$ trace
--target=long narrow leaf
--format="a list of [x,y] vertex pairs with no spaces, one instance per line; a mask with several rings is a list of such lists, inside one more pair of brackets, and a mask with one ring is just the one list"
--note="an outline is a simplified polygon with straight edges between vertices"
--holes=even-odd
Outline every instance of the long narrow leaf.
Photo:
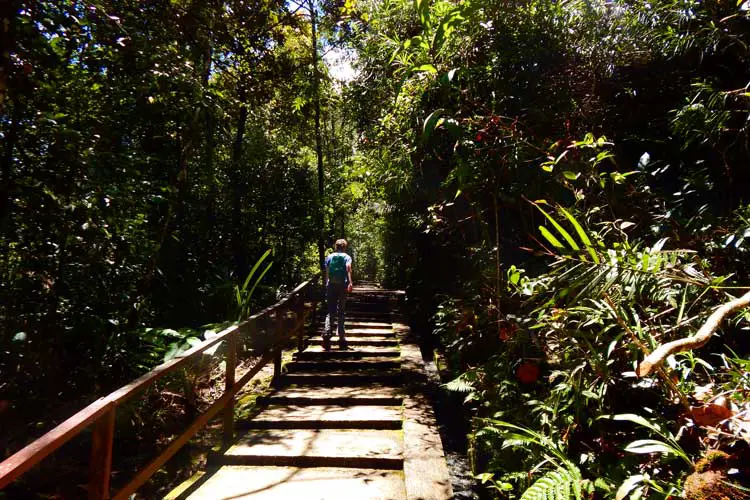
[[246,289],[254,274],[263,262],[271,253],[273,249],[268,249],[259,259],[255,264],[248,275],[243,285],[242,289],[243,293]]
[[251,297],[254,291],[260,282],[270,269],[272,267],[273,263],[274,262],[270,262],[264,270],[257,279],[254,284],[249,293],[249,297]]
[[583,228],[573,216],[564,207],[559,207],[560,212],[568,219],[573,226],[577,233],[581,241],[586,248],[595,263],[599,263],[600,259],[598,255],[594,250],[591,241],[586,232]]
[[618,415],[600,416],[599,419],[610,418],[616,421],[629,421],[650,429],[657,433],[661,434],[661,429],[643,417],[639,415],[635,414],[619,414]]
[[536,203],[534,204],[550,222],[553,226],[563,238],[567,241],[573,251],[580,251],[580,248],[576,242],[568,232],[550,215]]
[[680,455],[680,453],[671,446],[661,441],[650,439],[644,439],[642,440],[637,440],[632,442],[625,447],[625,450],[633,453],[642,454],[659,453]]
[[546,240],[550,242],[554,247],[563,249],[565,248],[563,244],[543,226],[539,226],[539,230]]

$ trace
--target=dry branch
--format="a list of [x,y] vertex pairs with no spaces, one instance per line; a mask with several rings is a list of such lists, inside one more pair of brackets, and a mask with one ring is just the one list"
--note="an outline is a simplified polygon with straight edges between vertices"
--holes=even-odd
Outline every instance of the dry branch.
[[661,365],[668,356],[672,354],[684,351],[696,349],[704,346],[715,332],[724,318],[736,310],[750,305],[750,291],[742,296],[726,303],[716,309],[698,331],[695,335],[685,338],[666,343],[660,346],[645,358],[638,367],[637,374],[641,377],[650,375],[657,367]]

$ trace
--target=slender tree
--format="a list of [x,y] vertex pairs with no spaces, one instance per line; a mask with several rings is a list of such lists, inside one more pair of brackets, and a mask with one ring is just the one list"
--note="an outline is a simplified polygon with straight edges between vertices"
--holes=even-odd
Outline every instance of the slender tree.
[[311,31],[312,73],[314,114],[315,126],[315,143],[317,159],[318,189],[319,205],[318,222],[319,226],[318,251],[319,261],[321,272],[323,272],[324,266],[324,238],[323,234],[325,222],[324,219],[324,183],[323,142],[321,127],[321,110],[318,36],[317,7],[314,0],[308,0],[308,8],[310,13]]

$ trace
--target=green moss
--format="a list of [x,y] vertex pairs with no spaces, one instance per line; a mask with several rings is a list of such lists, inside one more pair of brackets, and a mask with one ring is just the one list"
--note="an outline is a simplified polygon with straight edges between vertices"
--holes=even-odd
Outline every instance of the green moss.
[[263,379],[255,379],[250,382],[246,390],[238,399],[235,405],[235,421],[247,420],[250,419],[257,408],[257,402],[258,398],[268,395],[271,391],[271,385],[272,377],[267,377]]
[[709,450],[704,457],[695,464],[695,471],[699,473],[710,471],[717,471],[726,469],[731,456],[720,450]]

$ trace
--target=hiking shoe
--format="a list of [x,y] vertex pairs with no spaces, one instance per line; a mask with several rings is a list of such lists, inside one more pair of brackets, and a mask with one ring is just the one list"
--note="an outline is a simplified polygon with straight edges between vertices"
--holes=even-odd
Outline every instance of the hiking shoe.
[[350,348],[346,342],[342,342],[344,343],[339,343],[339,349],[342,350],[350,350]]
[[323,349],[327,351],[331,350],[331,343],[330,338],[326,337],[323,337],[323,340],[322,345]]

